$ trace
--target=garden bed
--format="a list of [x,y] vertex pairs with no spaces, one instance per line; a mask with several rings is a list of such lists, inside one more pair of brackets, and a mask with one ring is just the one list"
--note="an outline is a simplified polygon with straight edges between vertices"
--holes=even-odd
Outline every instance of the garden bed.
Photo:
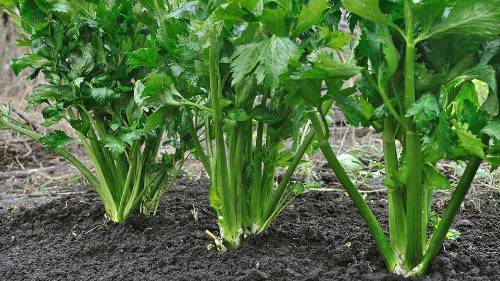
[[[211,241],[204,230],[216,231],[216,218],[206,199],[209,183],[207,179],[193,180],[182,178],[174,189],[164,199],[157,215],[149,218],[134,214],[124,225],[113,224],[104,218],[104,212],[92,191],[76,196],[58,199],[34,208],[0,209],[0,274],[3,280],[258,280],[401,280],[402,278],[388,273],[364,223],[359,216],[349,198],[338,192],[312,191],[301,197],[276,221],[265,235],[246,240],[241,248],[223,253],[216,250],[206,250]],[[461,232],[461,237],[456,241],[446,241],[444,250],[433,262],[429,280],[496,280],[500,274],[500,227],[498,223],[500,198],[499,192],[481,191],[468,198],[453,227]],[[378,193],[369,193],[367,200],[377,216],[382,218],[386,203]],[[331,187],[334,177],[325,173],[322,178]],[[445,195],[438,195],[436,206],[445,199]]]

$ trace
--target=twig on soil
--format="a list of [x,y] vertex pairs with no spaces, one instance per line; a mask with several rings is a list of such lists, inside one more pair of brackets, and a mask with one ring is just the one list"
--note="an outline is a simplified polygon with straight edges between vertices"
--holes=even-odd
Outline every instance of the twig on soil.
[[[329,192],[345,192],[345,189],[327,188],[314,188],[310,190],[312,191]],[[366,193],[364,194],[371,193],[376,193],[383,192],[387,192],[387,189],[385,188],[380,188],[382,189],[366,190],[359,190],[360,193]]]
[[83,194],[87,192],[85,191],[76,191],[74,192],[56,192],[44,193],[24,194],[19,194],[3,195],[2,198],[10,198],[29,197],[48,197],[59,196],[72,195]]
[[36,173],[42,173],[51,171],[55,170],[58,166],[50,166],[48,167],[33,169],[26,170],[26,169],[21,170],[17,170],[5,172],[0,172],[0,180],[4,179],[8,179],[14,177],[26,177]]
[[18,157],[16,155],[15,159],[18,164],[21,168],[22,170],[26,170],[25,169],[24,165],[20,162]]

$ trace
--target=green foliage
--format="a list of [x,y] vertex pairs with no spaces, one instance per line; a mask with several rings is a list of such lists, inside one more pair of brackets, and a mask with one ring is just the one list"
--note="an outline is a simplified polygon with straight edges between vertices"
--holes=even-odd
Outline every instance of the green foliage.
[[[489,161],[493,169],[498,167],[498,136],[497,123],[499,111],[498,90],[498,68],[500,24],[500,1],[474,0],[456,1],[442,0],[404,1],[373,1],[341,0],[344,6],[351,14],[351,24],[359,23],[361,34],[355,53],[357,64],[364,69],[356,85],[362,96],[347,94],[340,105],[351,124],[369,126],[383,132],[386,167],[386,182],[391,190],[389,194],[389,239],[376,231],[376,223],[367,219],[389,270],[402,269],[410,274],[424,274],[430,261],[437,254],[443,239],[448,238],[449,228],[461,202],[468,190],[481,161]],[[454,191],[453,197],[442,221],[429,241],[427,238],[427,224],[429,224],[433,189],[450,189],[450,181],[436,167],[441,160],[454,161],[468,160],[468,167]],[[399,154],[396,149],[397,141],[403,146]],[[370,107],[374,110],[364,110],[365,115],[360,114],[360,109]],[[362,204],[357,205],[364,212]],[[402,261],[394,255],[402,256]]]
[[[464,37],[483,39],[491,39],[498,35],[498,23],[500,20],[500,11],[498,8],[500,1],[496,0],[463,0],[454,5],[441,22],[432,26],[428,33],[424,33],[424,38],[437,38],[452,35],[457,35]],[[427,27],[434,22],[434,19],[440,16],[446,6],[446,1],[440,0],[428,5],[431,12],[424,16],[422,20]]]
[[294,30],[291,36],[300,34],[306,31],[315,25],[321,22],[323,15],[329,4],[327,0],[311,0],[311,3],[305,4],[298,15],[298,19]]
[[257,43],[252,43],[237,47],[231,61],[232,81],[233,85],[241,83],[244,78],[249,74],[254,74],[258,85],[265,83],[267,87],[275,88],[279,83],[281,75],[287,71],[288,67],[288,61],[297,59],[300,54],[298,48],[290,39],[277,37],[273,35],[271,38],[263,40]]
[[342,0],[342,3],[346,9],[353,13],[362,17],[370,21],[387,24],[390,22],[385,16],[382,12],[379,7],[379,0],[368,0],[364,1],[354,0]]
[[[159,36],[155,18],[155,9],[141,1],[130,0],[122,1],[70,1],[26,0],[18,3],[22,27],[27,35],[22,44],[31,46],[31,51],[12,62],[12,70],[17,74],[26,69],[31,69],[30,79],[42,74],[46,82],[37,86],[35,91],[28,99],[31,105],[43,107],[44,126],[48,127],[67,120],[92,162],[95,173],[76,159],[70,159],[80,170],[102,199],[109,218],[121,223],[130,212],[142,205],[154,208],[149,199],[154,198],[157,203],[159,195],[164,193],[165,185],[175,168],[171,164],[183,159],[184,145],[178,142],[179,134],[175,131],[181,122],[181,115],[176,110],[167,110],[163,103],[169,98],[166,94],[172,84],[170,77],[160,69],[160,51],[177,54],[162,40],[151,39]],[[39,138],[11,119],[10,127],[38,140],[48,148],[67,156],[64,146],[74,140],[61,131],[55,131]],[[157,163],[156,156],[165,135],[176,150],[173,154],[163,156],[172,160],[168,163]],[[144,81],[143,90],[139,91],[140,81]],[[165,165],[166,169],[155,169],[159,165]],[[148,208],[142,207],[143,212],[149,212]],[[147,75],[153,69],[155,73]]]
[[73,139],[68,136],[62,131],[57,130],[48,134],[40,139],[40,142],[49,149],[52,150],[56,151],[62,149],[68,145],[72,142],[73,142]]
[[[184,125],[184,140],[195,148],[191,151],[203,164],[211,179],[210,204],[218,214],[220,233],[223,243],[216,239],[216,243],[219,248],[238,246],[243,237],[264,232],[280,212],[297,196],[303,193],[306,187],[296,184],[290,187],[290,180],[294,170],[302,163],[302,155],[310,153],[313,135],[310,131],[306,114],[307,104],[297,97],[298,92],[289,88],[291,76],[303,74],[320,86],[322,79],[349,78],[361,69],[351,65],[346,67],[334,58],[332,53],[323,55],[317,50],[330,46],[339,50],[351,41],[351,37],[334,30],[332,23],[340,14],[339,7],[322,0],[314,1],[281,1],[275,2],[243,1],[214,2],[207,5],[203,2],[190,2],[197,12],[185,13],[185,5],[174,7],[168,14],[181,16],[166,18],[160,25],[168,26],[177,25],[185,26],[176,35],[179,45],[176,53],[168,53],[160,49],[159,69],[167,69],[172,65],[180,66],[176,74],[147,68],[145,78],[135,84],[135,93],[141,104],[147,105],[148,98],[158,104],[174,108],[182,112]],[[277,176],[278,169],[284,169],[286,174],[278,185]],[[316,97],[322,93],[319,86],[312,89]],[[149,42],[150,46],[163,46],[158,42]],[[318,51],[316,57],[311,56],[313,51]],[[321,36],[316,30],[322,30]]]
[[[481,162],[488,161],[493,169],[500,166],[500,133],[498,83],[500,64],[500,0],[404,0],[346,0],[330,2],[325,0],[232,1],[68,1],[27,0],[0,2],[8,8],[16,4],[26,38],[20,42],[32,49],[12,63],[12,69],[16,74],[29,69],[31,79],[43,74],[45,80],[28,99],[31,105],[43,107],[44,126],[50,127],[61,122],[69,123],[93,165],[92,170],[70,154],[65,147],[75,139],[60,130],[43,136],[31,131],[13,117],[9,108],[0,112],[0,129],[10,128],[28,136],[60,154],[77,167],[102,199],[107,214],[114,221],[121,222],[138,207],[146,214],[156,211],[158,202],[178,173],[186,151],[190,151],[203,165],[212,182],[209,200],[217,215],[221,239],[211,234],[219,248],[238,247],[242,238],[264,232],[274,220],[292,201],[310,188],[312,183],[293,183],[291,177],[306,155],[319,148],[365,220],[389,270],[408,275],[423,274],[445,238],[457,238],[450,226]],[[385,180],[388,190],[389,238],[346,173],[360,169],[364,165],[351,155],[336,156],[329,143],[329,115],[334,104],[352,125],[370,127],[383,133]],[[437,167],[442,160],[469,162],[457,187],[452,188],[449,180]],[[435,189],[455,190],[450,205],[440,221],[432,216],[432,196]],[[341,14],[341,3],[348,13],[351,30],[359,23],[360,38],[336,30]],[[347,46],[354,46],[354,56],[345,61],[342,55]],[[434,223],[435,233],[427,240],[429,222]],[[171,148],[157,159],[163,144]],[[277,175],[280,170],[284,171],[279,182]],[[354,85],[345,81],[355,77]]]

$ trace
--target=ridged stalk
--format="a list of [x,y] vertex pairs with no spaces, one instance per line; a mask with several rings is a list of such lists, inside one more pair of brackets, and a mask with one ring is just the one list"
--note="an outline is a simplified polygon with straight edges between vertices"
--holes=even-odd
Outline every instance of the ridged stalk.
[[221,94],[218,62],[218,47],[215,38],[213,38],[209,50],[209,64],[210,86],[210,95],[212,104],[215,141],[214,163],[212,179],[213,188],[218,189],[220,195],[221,203],[219,222],[221,229],[221,235],[228,246],[235,247],[239,246],[240,236],[239,232],[240,226],[236,224],[235,203],[235,193],[230,184],[228,171],[223,128],[223,116],[220,98]]
[[[406,208],[404,198],[404,189],[388,186],[388,207],[389,225],[390,241],[393,248],[397,253],[399,255],[403,255],[406,243]],[[395,141],[394,122],[391,117],[386,117],[384,124],[383,142],[385,162],[386,178],[389,181],[397,175],[398,171],[398,162]]]
[[334,153],[328,141],[328,136],[325,132],[326,128],[324,128],[320,119],[315,113],[310,113],[309,116],[320,147],[329,165],[332,169],[337,177],[338,181],[342,184],[349,196],[353,201],[360,214],[367,224],[370,231],[374,237],[376,245],[383,258],[386,265],[389,271],[393,272],[396,268],[398,264],[398,260],[383,230],[378,221],[349,177]]
[[[425,189],[422,178],[423,166],[420,139],[411,118],[406,118],[407,126],[405,136],[405,158],[407,174],[407,239],[405,261],[406,269],[411,269],[416,266],[421,262],[423,253],[426,232],[423,221],[424,217]],[[412,0],[405,0],[406,43],[404,84],[405,94],[405,109],[407,110],[414,104],[416,99],[415,86],[415,54],[414,31],[414,21],[411,8]]]
[[[475,155],[469,162],[451,198],[443,216],[439,223],[438,227],[433,234],[429,242],[429,245],[421,263],[418,267],[416,274],[421,275],[425,274],[431,261],[439,252],[455,217],[471,186],[473,180],[482,161],[483,160]],[[483,142],[487,142],[489,140],[485,137],[483,137]]]

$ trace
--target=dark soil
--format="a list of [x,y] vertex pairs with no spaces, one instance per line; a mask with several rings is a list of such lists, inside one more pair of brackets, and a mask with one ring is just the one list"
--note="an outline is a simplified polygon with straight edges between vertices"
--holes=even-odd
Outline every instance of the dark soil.
[[[217,231],[215,217],[207,202],[208,181],[204,179],[196,181],[180,179],[176,188],[167,195],[157,215],[149,218],[134,214],[124,225],[117,225],[106,221],[100,203],[92,192],[53,201],[35,208],[11,210],[4,208],[0,209],[0,280],[274,280],[402,280],[386,271],[365,225],[360,218],[350,200],[341,193],[327,192],[310,192],[296,201],[272,226],[267,234],[249,239],[238,249],[222,253],[215,250],[207,250],[207,245],[211,242],[204,230]],[[500,238],[499,210],[500,194],[486,191],[473,200],[481,202],[479,211],[471,202],[466,203],[454,226],[461,232],[461,239],[446,242],[445,249],[433,263],[428,280],[497,280],[500,275]],[[371,195],[368,200],[378,217],[384,217],[385,203],[383,196]]]
[[20,169],[39,168],[43,164],[44,166],[55,165],[63,160],[53,153],[50,152],[40,144],[33,141],[27,140],[25,141],[18,141],[10,143],[8,142],[0,141],[0,172],[3,172],[15,169]]
[[[41,144],[28,140],[13,138],[9,140],[9,136],[0,134],[0,206],[7,208],[20,206],[31,207],[52,201],[65,195],[84,192],[78,183],[80,178],[75,169],[71,166],[62,158],[44,148]],[[71,152],[79,156],[78,147],[71,147]]]

